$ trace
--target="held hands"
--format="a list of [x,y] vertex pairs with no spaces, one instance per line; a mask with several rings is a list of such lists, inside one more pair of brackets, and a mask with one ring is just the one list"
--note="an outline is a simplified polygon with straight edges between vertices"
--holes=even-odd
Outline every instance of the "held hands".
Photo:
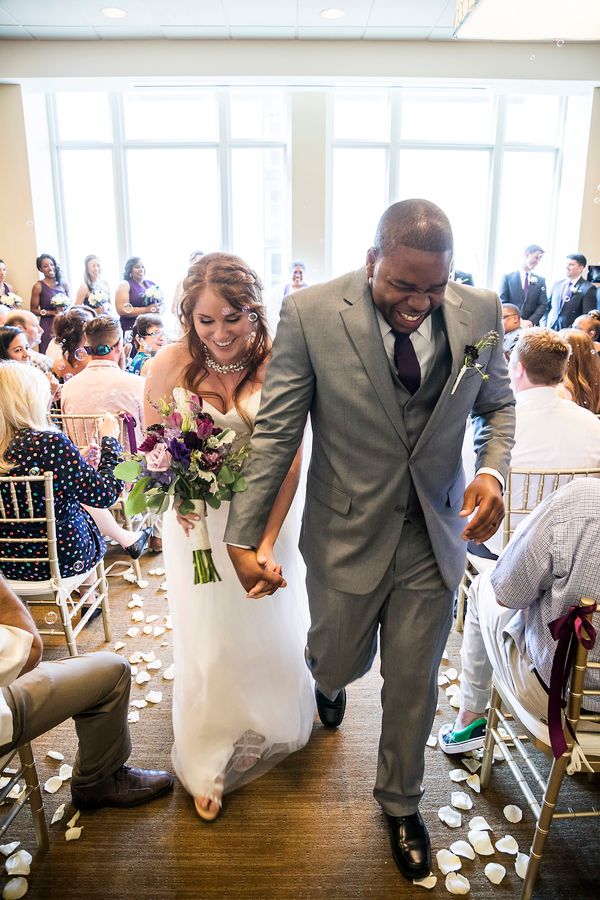
[[466,541],[473,541],[478,544],[487,540],[497,531],[504,517],[505,512],[500,483],[494,476],[485,473],[476,476],[472,482],[466,487],[463,503],[459,516],[465,518],[471,515],[477,507],[477,512],[471,521],[466,526],[461,536]]
[[275,564],[270,547],[263,545],[256,551],[228,545],[228,552],[241,584],[247,592],[247,596],[252,599],[259,599],[265,596],[273,594],[278,588],[288,586],[282,575],[281,566]]

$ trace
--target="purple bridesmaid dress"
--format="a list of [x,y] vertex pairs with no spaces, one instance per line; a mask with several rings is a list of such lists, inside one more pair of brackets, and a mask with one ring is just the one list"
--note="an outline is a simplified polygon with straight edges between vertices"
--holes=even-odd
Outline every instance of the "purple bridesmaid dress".
[[[56,309],[52,302],[52,298],[57,295],[62,295],[68,297],[63,285],[53,288],[49,287],[46,283],[42,281],[39,302],[40,309],[49,310]],[[40,316],[40,323],[43,333],[39,347],[39,352],[44,353],[52,337],[53,316]],[[70,306],[70,301],[68,305],[60,308],[59,314],[63,314]]]

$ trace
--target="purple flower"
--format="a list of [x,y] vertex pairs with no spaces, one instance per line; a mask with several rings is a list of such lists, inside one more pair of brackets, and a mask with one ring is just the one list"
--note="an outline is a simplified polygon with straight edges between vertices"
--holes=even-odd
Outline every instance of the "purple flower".
[[190,450],[202,450],[204,441],[194,432],[190,431],[183,434],[183,440],[186,447]]
[[152,432],[147,434],[143,441],[139,446],[138,449],[140,452],[147,453],[153,450],[156,445],[160,440],[160,436],[155,432]]
[[167,416],[165,420],[170,427],[180,429],[182,424],[183,419],[181,414],[177,411],[173,411],[169,416]]
[[221,466],[221,456],[218,451],[211,450],[213,451],[207,451],[202,454],[201,460],[202,468],[212,472],[218,472]]
[[178,462],[186,468],[189,467],[191,459],[191,452],[182,441],[172,439],[168,445],[168,449],[172,456],[174,462]]
[[196,434],[202,441],[213,434],[214,425],[214,421],[209,414],[201,413],[197,418],[197,423]]

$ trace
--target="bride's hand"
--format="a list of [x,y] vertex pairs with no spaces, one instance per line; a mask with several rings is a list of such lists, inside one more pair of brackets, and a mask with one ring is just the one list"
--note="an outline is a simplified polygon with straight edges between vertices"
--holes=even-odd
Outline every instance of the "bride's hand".
[[[282,566],[276,563],[273,554],[273,549],[271,545],[265,543],[260,545],[256,552],[256,561],[261,568],[283,577]],[[264,580],[260,580],[255,585],[247,594],[248,598],[256,599],[260,599],[270,593],[268,589],[269,583]],[[281,587],[287,586],[285,580],[283,580]]]
[[175,503],[176,517],[177,521],[183,529],[187,538],[193,529],[196,522],[200,520],[200,517],[194,513],[190,513],[186,515],[181,515],[179,512],[179,507],[182,501],[178,499]]
[[272,570],[266,565],[259,564],[256,551],[228,545],[227,549],[242,586],[246,589],[248,598],[259,599],[274,592],[281,587],[286,587],[286,583],[281,573],[281,567],[275,566]]

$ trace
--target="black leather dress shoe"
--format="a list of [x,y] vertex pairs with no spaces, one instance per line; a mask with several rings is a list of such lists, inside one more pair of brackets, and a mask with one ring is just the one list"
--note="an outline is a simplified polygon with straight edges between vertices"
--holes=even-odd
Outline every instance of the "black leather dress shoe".
[[71,793],[74,806],[79,809],[91,809],[108,806],[113,807],[131,807],[143,804],[160,796],[171,790],[174,784],[174,777],[170,773],[160,770],[156,771],[130,767],[125,765],[93,787],[81,787],[71,786]]
[[425,878],[431,873],[431,851],[428,831],[418,811],[408,816],[396,817],[385,813],[389,833],[392,852],[395,861],[402,874],[410,880]]
[[152,535],[152,527],[147,527],[140,532],[140,536],[135,543],[125,548],[123,548],[128,555],[133,559],[138,559],[139,557],[146,547]]
[[341,689],[334,701],[331,701],[321,693],[315,685],[315,695],[319,717],[323,725],[327,727],[334,728],[338,727],[342,722],[346,706],[346,689]]

